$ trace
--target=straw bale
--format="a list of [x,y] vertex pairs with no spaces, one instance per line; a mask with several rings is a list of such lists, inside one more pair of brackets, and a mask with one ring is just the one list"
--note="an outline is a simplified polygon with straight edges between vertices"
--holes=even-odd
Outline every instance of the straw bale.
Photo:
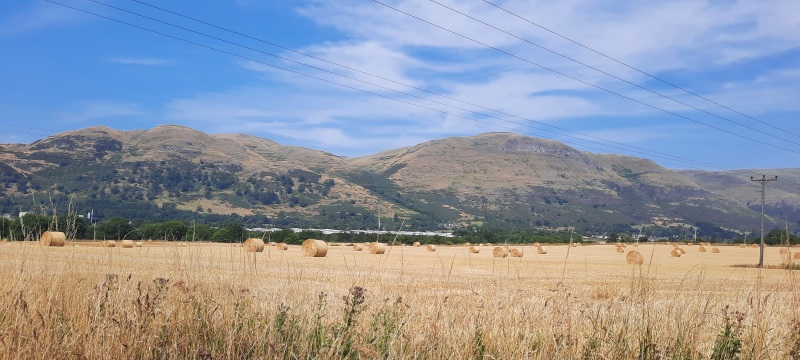
[[276,250],[288,250],[288,245],[285,243],[278,243],[274,246],[276,246]]
[[122,240],[121,243],[121,247],[124,248],[133,248],[134,246],[134,242],[131,240]]
[[635,250],[633,250],[628,252],[626,256],[626,260],[628,264],[633,264],[640,265],[642,264],[644,259],[643,255],[639,252]]
[[386,250],[386,245],[385,243],[381,243],[373,242],[375,243],[371,243],[368,245],[369,253],[372,254],[384,254]]
[[469,251],[471,253],[479,253],[480,251],[480,249],[478,247],[474,246],[470,246]]
[[547,252],[543,247],[539,246],[538,248],[537,246],[537,253],[540,254],[547,254]]
[[62,232],[57,232],[45,231],[40,238],[40,243],[42,246],[53,247],[61,247],[65,246],[66,242],[66,235]]
[[244,242],[243,246],[246,252],[263,252],[265,248],[265,244],[263,240],[258,238],[249,238]]
[[321,240],[312,239],[308,239],[303,242],[302,247],[302,255],[306,257],[325,257],[327,254],[328,246],[326,242]]
[[510,249],[509,253],[511,257],[523,257],[523,252],[520,250],[516,248],[511,248],[513,249]]
[[427,251],[432,251],[430,252],[436,251],[436,246],[434,245],[427,245]]
[[413,245],[415,247],[420,247],[421,245],[421,243],[419,242],[414,242]]
[[712,253],[720,253],[720,251],[717,247],[713,247],[715,248],[712,248]]
[[623,253],[626,251],[621,247],[616,247],[616,252],[619,253]]
[[671,252],[671,256],[674,257],[679,257],[683,254],[677,249],[673,249]]
[[493,256],[499,258],[506,258],[508,255],[508,253],[505,248],[498,246],[493,249]]
[[103,244],[106,247],[115,247],[116,245],[116,241],[114,240],[107,240],[109,241],[104,241]]
[[357,243],[352,245],[354,251],[362,251],[363,249],[363,245],[361,244],[357,244]]
[[706,250],[705,246],[700,245],[702,246],[699,247],[699,251],[702,252],[706,252]]

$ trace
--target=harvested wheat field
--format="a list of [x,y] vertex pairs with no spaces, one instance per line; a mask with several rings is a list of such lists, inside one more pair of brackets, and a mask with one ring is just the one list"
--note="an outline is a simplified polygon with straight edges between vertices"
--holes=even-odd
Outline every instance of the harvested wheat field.
[[[672,245],[639,245],[643,264],[631,264],[611,246],[548,246],[547,254],[538,254],[534,246],[517,247],[527,256],[496,258],[492,252],[471,253],[460,246],[439,246],[434,253],[423,247],[386,246],[384,254],[354,251],[351,246],[329,246],[325,257],[304,257],[299,245],[289,245],[285,252],[269,247],[259,254],[226,244],[192,243],[185,247],[156,242],[132,249],[92,246],[43,247],[34,242],[14,242],[0,247],[0,352],[3,358],[191,358],[212,359],[273,358],[416,358],[451,359],[482,358],[523,359],[584,358],[598,359],[675,358],[705,359],[720,351],[735,352],[743,358],[789,359],[800,350],[800,271],[738,267],[757,263],[758,249],[731,246],[716,254],[693,251],[672,258]],[[777,248],[768,248],[764,260],[769,265],[781,265],[782,257]],[[732,350],[729,341],[740,341],[741,346]]]

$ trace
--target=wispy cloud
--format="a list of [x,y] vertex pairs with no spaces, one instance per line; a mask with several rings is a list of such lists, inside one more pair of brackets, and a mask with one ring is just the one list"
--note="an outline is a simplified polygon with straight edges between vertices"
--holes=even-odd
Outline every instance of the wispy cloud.
[[61,117],[64,121],[77,123],[82,122],[101,120],[106,120],[123,117],[139,117],[149,114],[142,106],[135,103],[117,102],[104,102],[96,101],[94,102],[88,102],[74,106],[72,110],[65,111]]
[[116,57],[105,59],[109,62],[127,65],[134,65],[155,66],[173,65],[176,61],[169,59],[153,58],[145,57]]
[[37,2],[30,6],[19,11],[0,18],[0,35],[10,35],[56,26],[71,24],[87,19],[87,17],[71,10],[54,4]]

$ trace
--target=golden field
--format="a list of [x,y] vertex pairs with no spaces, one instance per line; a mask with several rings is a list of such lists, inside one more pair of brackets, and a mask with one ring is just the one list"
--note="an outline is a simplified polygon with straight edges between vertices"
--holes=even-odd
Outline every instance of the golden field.
[[[270,245],[261,253],[245,253],[240,245],[203,243],[146,243],[140,248],[103,247],[98,243],[76,241],[64,247],[43,247],[35,243],[0,243],[0,359],[101,359],[140,358],[194,359],[284,358],[569,359],[686,359],[703,358],[783,359],[800,358],[800,271],[735,267],[758,263],[758,248],[719,245],[720,253],[700,252],[698,246],[681,246],[687,252],[679,258],[670,256],[673,246],[645,244],[617,253],[613,245],[545,246],[548,254],[538,254],[534,246],[509,246],[523,250],[524,257],[493,258],[491,246],[482,246],[477,254],[462,246],[437,246],[434,252],[424,247],[389,246],[384,255],[372,255],[349,246],[329,246],[326,258],[303,258],[298,244],[281,251]],[[779,265],[790,256],[771,246],[764,255],[766,265]],[[628,265],[624,256],[635,249],[645,257],[643,265]]]

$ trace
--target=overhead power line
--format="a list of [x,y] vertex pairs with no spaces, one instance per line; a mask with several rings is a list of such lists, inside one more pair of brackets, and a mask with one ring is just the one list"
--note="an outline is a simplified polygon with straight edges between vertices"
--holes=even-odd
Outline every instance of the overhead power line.
[[[469,120],[506,129],[516,132],[518,131],[512,128],[471,118],[424,106],[365,90],[357,88],[293,70],[285,68],[233,53],[181,38],[139,26],[88,11],[80,9],[50,0],[45,0],[52,3],[109,20],[153,33],[191,44],[219,52],[244,59],[252,61],[281,70],[300,75],[347,88],[414,106]],[[726,168],[712,164],[712,167],[723,169]],[[231,42],[221,39],[219,40],[231,43]],[[691,159],[690,162],[696,162]],[[189,31],[198,32],[187,29]],[[252,50],[258,51],[256,48]]]
[[371,0],[374,2],[390,9],[458,36],[486,47],[533,65],[597,89],[640,104],[653,109],[661,111],[667,114],[711,128],[725,133],[768,146],[800,155],[800,151],[795,150],[769,143],[715,126],[677,113],[645,102],[586,81],[549,67],[542,65],[530,60],[493,46],[447,28],[377,0]]
[[548,48],[496,26],[472,16],[452,7],[434,0],[428,0],[452,11],[517,39],[551,53],[618,80],[640,89],[682,105],[709,115],[729,122],[753,131],[769,136],[800,146],[799,142],[791,140],[772,134],[763,131],[700,108],[674,98],[625,79],[561,53]]
[[[224,39],[168,22],[94,0],[88,0],[95,3],[157,22],[183,30],[187,31],[250,50],[279,59],[297,64],[334,75],[419,99],[448,107],[520,126],[526,127],[560,136],[574,138],[581,141],[644,154],[650,156],[675,161],[692,163],[696,165],[720,168],[715,165],[634,146],[574,131],[525,118],[460,100],[441,94],[405,84],[332,62],[297,51],[294,52],[362,73],[386,80],[421,91],[497,113],[538,124],[565,132],[566,134],[544,129],[526,124],[512,121],[489,114],[477,112],[472,110],[437,101],[363,80],[271,53]],[[180,14],[153,6],[154,8],[184,17]],[[206,24],[206,22],[187,17],[187,18]],[[132,0],[146,5],[152,6],[140,1]],[[613,145],[605,144],[597,141],[603,141]],[[225,29],[215,25],[210,25],[221,29]],[[274,43],[264,42],[272,45]],[[237,34],[241,33],[230,31]],[[505,128],[512,130],[514,128]]]
[[[265,62],[249,57],[182,38],[123,21],[74,7],[51,0],[45,0],[45,1],[98,17],[167,37],[211,50],[257,63],[291,73],[364,93],[433,111],[446,115],[455,117],[501,128],[514,132],[520,132],[512,127],[499,125],[494,123],[473,118],[418,104],[386,95],[337,82]],[[518,125],[527,126],[484,114],[476,113],[482,115]],[[380,86],[381,85],[371,84],[392,91],[403,93],[399,91]],[[358,79],[350,78],[364,83],[372,84]],[[552,131],[534,128],[538,130],[553,133]],[[668,163],[679,164],[669,160],[667,160]],[[417,96],[405,93],[404,94],[420,98]],[[255,51],[261,52],[260,50],[249,48]],[[431,100],[422,98],[423,100],[435,102]],[[333,72],[322,69],[321,70],[331,73]],[[583,141],[592,142],[588,140],[580,139]],[[584,147],[593,148],[593,147],[584,145]],[[595,149],[603,151],[603,149],[595,148]],[[570,142],[561,140],[568,144]],[[690,162],[696,162],[692,160],[687,160]],[[564,134],[557,135],[570,136]],[[605,146],[609,145],[600,144]],[[530,135],[534,134],[526,133]]]
[[[192,17],[138,0],[130,0],[189,20],[190,20],[244,37],[300,55],[317,60],[402,86],[463,104],[522,120],[534,123],[554,129],[578,135],[587,138],[606,142],[644,153],[659,155],[692,162],[698,165],[716,167],[715,165],[701,162],[622,143],[575,131],[538,121],[462,100],[453,97],[401,82],[332,61],[255,37]],[[296,63],[357,81],[363,81],[293,60],[271,54],[266,54],[288,61]],[[427,99],[420,98],[424,100],[490,117],[492,116],[484,114]],[[100,4],[115,8],[114,7],[94,0],[89,0]],[[127,10],[116,8],[123,11],[146,17]],[[395,91],[373,83],[368,84]],[[531,127],[528,125],[510,122],[517,125]],[[594,141],[578,138],[583,141],[595,143]],[[541,131],[548,131],[538,128],[530,127]],[[160,20],[149,18],[152,20],[164,23]],[[400,92],[411,96],[418,97],[404,92]],[[499,119],[503,122],[508,120]],[[196,33],[196,31],[188,30]],[[554,133],[560,135],[564,134]]]
[[734,109],[703,96],[679,86],[624,62],[595,49],[563,35],[559,33],[511,11],[487,0],[482,1],[496,8],[548,32],[608,59],[669,86],[706,101],[710,103],[738,114],[770,127],[795,136],[800,137],[800,135],[774,125]]

